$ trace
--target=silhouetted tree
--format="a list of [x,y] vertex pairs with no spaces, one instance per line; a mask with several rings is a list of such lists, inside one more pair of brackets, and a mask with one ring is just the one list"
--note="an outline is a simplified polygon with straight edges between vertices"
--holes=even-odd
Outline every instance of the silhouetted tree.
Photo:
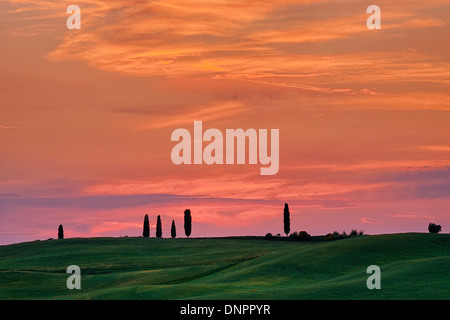
[[64,235],[63,226],[61,225],[59,225],[58,230],[58,239],[64,239]]
[[293,239],[294,240],[298,240],[298,232],[294,232],[289,234],[289,238]]
[[430,233],[439,233],[442,229],[441,225],[438,225],[434,223],[429,223],[428,229]]
[[300,231],[298,234],[298,240],[301,241],[309,241],[311,239],[311,235],[309,234],[305,231]]
[[284,231],[286,235],[287,237],[290,231],[290,215],[289,208],[287,203],[285,203],[284,210],[284,220],[283,218],[284,226]]
[[174,220],[172,221],[171,230],[171,236],[172,238],[176,238],[176,229]]
[[268,240],[273,239],[274,235],[273,237],[272,233],[268,233],[265,235],[265,239],[270,239]]
[[143,233],[143,237],[147,237],[147,239],[150,235],[149,219],[147,213],[144,218]]
[[157,238],[161,238],[162,236],[162,227],[160,215],[158,215],[157,218],[156,232],[156,236]]
[[187,208],[184,212],[184,226],[185,234],[189,239],[189,237],[191,234],[192,224],[191,211],[188,209]]
[[331,241],[335,239],[334,235],[332,233],[328,233],[325,237],[326,242],[327,241]]

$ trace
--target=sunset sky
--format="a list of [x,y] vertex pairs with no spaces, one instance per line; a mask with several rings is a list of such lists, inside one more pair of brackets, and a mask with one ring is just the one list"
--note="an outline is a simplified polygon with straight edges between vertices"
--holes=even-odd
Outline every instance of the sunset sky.
[[[169,237],[171,221],[175,220],[178,235],[183,236],[183,211],[190,208],[193,221],[192,236],[263,235],[267,233],[283,233],[283,208],[286,201],[291,210],[291,231],[307,230],[312,235],[355,229],[371,234],[399,232],[427,232],[428,222],[436,222],[448,233],[450,224],[450,0],[362,1],[301,1],[210,0],[156,1],[95,0],[91,1],[0,0],[0,244],[56,238],[58,225],[63,224],[66,237],[117,236],[141,236],[144,214],[149,214],[153,237],[157,214],[162,216],[163,236]],[[260,165],[174,165],[171,160],[171,133],[179,127],[193,131],[193,121],[203,121],[203,129],[280,129],[280,164],[278,174],[271,176],[260,175]],[[68,5],[77,4],[81,10],[81,30],[69,30],[66,25]],[[366,25],[368,5],[381,7],[381,30],[369,30]]]

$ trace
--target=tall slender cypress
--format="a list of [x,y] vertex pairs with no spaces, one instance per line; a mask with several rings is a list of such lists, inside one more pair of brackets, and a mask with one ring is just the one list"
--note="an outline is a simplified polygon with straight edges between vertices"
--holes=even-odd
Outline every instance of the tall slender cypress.
[[157,238],[161,238],[162,236],[162,225],[160,215],[158,215],[157,218],[156,232],[156,236]]
[[286,235],[287,237],[290,231],[290,215],[289,208],[287,203],[285,203],[284,210],[284,220],[283,218],[284,226],[284,231]]
[[150,235],[149,219],[147,213],[144,218],[143,233],[143,237],[147,237],[147,239]]
[[59,225],[58,230],[58,239],[64,239],[64,235],[63,226],[61,225]]
[[171,236],[172,238],[176,238],[176,229],[174,220],[172,221],[171,230]]
[[189,239],[189,237],[191,234],[192,228],[192,224],[191,211],[188,209],[187,208],[184,212],[184,224],[185,234]]

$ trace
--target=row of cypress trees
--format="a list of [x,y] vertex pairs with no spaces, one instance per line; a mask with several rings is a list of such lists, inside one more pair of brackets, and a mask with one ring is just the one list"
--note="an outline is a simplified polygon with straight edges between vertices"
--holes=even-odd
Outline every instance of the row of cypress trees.
[[[184,228],[186,237],[190,238],[188,237],[191,235],[192,225],[192,220],[191,213],[189,209],[184,210]],[[146,238],[150,237],[150,225],[148,215],[146,214],[144,218],[143,233],[143,237]],[[162,236],[162,224],[160,215],[157,216],[156,234],[156,238],[161,238]],[[172,220],[171,231],[171,236],[172,238],[176,238],[176,229],[175,222],[176,221]]]
[[[189,209],[184,210],[184,226],[185,234],[188,238],[191,234],[192,226],[192,222],[191,213]],[[150,228],[148,215],[146,214],[144,218],[143,237],[150,237]],[[156,235],[157,239],[162,237],[162,225],[160,216],[159,214],[157,218]],[[58,231],[58,239],[64,239],[64,233],[63,226],[59,224]],[[175,222],[173,219],[171,229],[171,237],[174,238],[176,237],[176,229]]]
[[[188,237],[188,239],[191,234],[192,228],[192,221],[191,212],[189,208],[184,211],[184,228],[186,237]],[[284,231],[287,237],[290,231],[290,215],[289,208],[287,203],[285,203],[283,215]],[[148,214],[146,214],[144,218],[143,230],[143,234],[142,234],[144,238],[150,238],[150,226]],[[162,224],[160,215],[157,216],[156,234],[156,238],[162,238]],[[176,229],[175,222],[176,221],[172,220],[171,231],[171,237],[176,239]],[[64,239],[64,235],[63,226],[59,224],[58,233],[58,239]]]
[[[186,237],[188,237],[188,239],[191,234],[192,228],[192,221],[191,212],[189,208],[184,211],[184,228]],[[285,203],[283,215],[284,233],[288,236],[290,229],[290,214],[289,207],[287,203]],[[143,230],[143,234],[142,234],[144,238],[150,238],[150,226],[148,214],[146,214],[144,218]],[[156,234],[156,238],[162,238],[162,224],[160,215],[157,216]],[[176,239],[176,229],[175,222],[176,221],[172,220],[171,231],[171,237]],[[64,235],[63,226],[59,224],[58,233],[58,239],[63,239]]]

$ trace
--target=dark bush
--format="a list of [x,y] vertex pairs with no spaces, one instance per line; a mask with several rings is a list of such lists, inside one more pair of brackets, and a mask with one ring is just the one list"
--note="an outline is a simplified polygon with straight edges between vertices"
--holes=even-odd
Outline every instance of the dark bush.
[[442,229],[441,225],[438,225],[434,223],[429,223],[428,229],[430,233],[439,233]]
[[358,235],[358,231],[354,229],[352,229],[350,233],[351,236],[357,236]]
[[325,236],[325,240],[327,241],[331,241],[335,239],[333,235],[334,234],[329,233]]
[[311,235],[309,234],[305,231],[300,231],[298,234],[298,240],[303,241],[307,241],[311,239]]
[[273,237],[274,236],[270,233],[268,233],[265,235],[265,239],[272,239]]
[[360,236],[364,235],[364,230],[360,230],[358,233],[359,237]]

